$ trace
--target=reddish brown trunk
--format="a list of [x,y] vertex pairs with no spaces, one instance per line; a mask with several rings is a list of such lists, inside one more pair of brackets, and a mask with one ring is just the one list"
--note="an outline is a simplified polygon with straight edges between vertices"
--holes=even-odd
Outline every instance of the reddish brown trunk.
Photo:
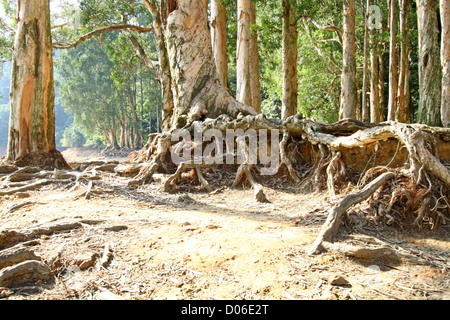
[[49,0],[35,0],[29,1],[19,0],[18,5],[18,22],[15,38],[12,65],[12,74],[10,108],[11,109],[7,159],[21,165],[34,165],[48,168],[61,167],[67,167],[67,163],[56,149],[55,140],[54,95],[52,48],[50,29],[50,23]]
[[343,49],[343,68],[341,80],[341,86],[342,90],[341,92],[340,115],[340,119],[350,118],[354,119],[356,115],[357,99],[356,76],[356,29],[355,6],[355,0],[344,0],[344,16]]

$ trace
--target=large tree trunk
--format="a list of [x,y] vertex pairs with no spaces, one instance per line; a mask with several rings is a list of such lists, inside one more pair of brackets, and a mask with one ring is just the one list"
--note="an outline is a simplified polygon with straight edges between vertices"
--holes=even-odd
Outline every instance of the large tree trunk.
[[226,51],[226,7],[221,4],[222,0],[211,0],[211,33],[213,52],[219,79],[220,82],[223,86],[228,87],[228,63]]
[[442,92],[441,113],[441,117],[443,126],[450,127],[450,0],[441,0],[440,2],[441,22],[442,29],[441,40],[441,53],[442,75]]
[[282,109],[282,118],[286,119],[291,116],[297,114],[298,110],[298,88],[297,65],[298,52],[297,45],[298,35],[297,24],[295,18],[295,9],[292,3],[292,0],[282,0],[283,10],[283,28],[282,32],[283,44],[283,86]]
[[[250,36],[250,55],[251,59],[249,61],[250,67],[250,84],[252,99],[252,107],[257,113],[261,113],[261,98],[260,81],[259,74],[260,76],[259,63],[258,38],[258,35],[256,30],[252,30]],[[255,2],[251,1],[250,8],[250,22],[251,26],[256,24],[256,6]]]
[[20,165],[33,165],[52,168],[68,166],[61,154],[56,150],[55,139],[54,92],[53,72],[52,43],[50,29],[50,19],[49,0],[34,0],[30,1],[20,0],[18,4],[18,21],[13,50],[10,104],[10,117],[7,160],[15,162]]
[[390,41],[390,53],[389,76],[389,90],[388,113],[388,120],[394,121],[397,110],[398,79],[398,67],[396,41],[396,0],[390,0],[390,15],[389,19]]
[[245,105],[235,100],[224,86],[220,84],[213,56],[210,33],[207,27],[207,16],[201,0],[179,0],[174,10],[169,13],[165,27],[165,33],[168,57],[170,64],[170,72],[175,111],[172,121],[172,128],[180,128],[196,120],[201,120],[207,117],[214,118],[222,114],[227,114],[235,118],[239,113],[256,115],[256,113],[249,105]]
[[409,62],[408,58],[409,44],[408,30],[407,27],[409,11],[409,0],[399,0],[400,12],[400,33],[401,37],[400,52],[400,72],[399,76],[397,110],[396,117],[396,121],[401,122],[408,122],[408,111],[407,100],[406,96],[410,93],[406,92],[409,88],[408,84],[409,80]]
[[434,126],[440,126],[441,122],[440,115],[441,102],[442,72],[440,66],[440,50],[438,18],[437,8],[438,0],[418,0],[418,18],[419,40],[419,92],[420,96],[418,116],[418,122]]
[[341,85],[342,89],[341,91],[340,114],[340,119],[351,118],[355,118],[356,114],[357,99],[356,76],[356,31],[355,8],[355,0],[344,0],[344,16],[343,49],[343,70],[341,80]]

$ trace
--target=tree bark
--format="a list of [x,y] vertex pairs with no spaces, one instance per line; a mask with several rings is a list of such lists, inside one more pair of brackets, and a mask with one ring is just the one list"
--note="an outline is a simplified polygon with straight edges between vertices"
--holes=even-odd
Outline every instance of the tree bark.
[[17,29],[15,37],[12,61],[12,69],[10,103],[10,117],[7,160],[15,162],[19,165],[34,165],[49,168],[63,168],[68,166],[61,154],[56,150],[55,139],[55,122],[52,44],[50,29],[50,17],[49,0],[36,0],[28,1],[20,0],[18,4]]
[[368,71],[368,54],[369,50],[368,46],[369,42],[369,30],[368,26],[369,12],[369,8],[371,4],[371,0],[367,0],[365,19],[365,25],[364,48],[364,66],[362,94],[362,105],[361,109],[362,119],[363,122],[370,122],[370,108],[367,102],[367,90],[369,74]]
[[440,51],[438,17],[437,10],[438,0],[418,0],[418,18],[419,40],[419,92],[420,98],[417,122],[434,126],[441,126],[441,120],[440,111],[441,105],[441,94],[442,80],[441,76],[442,72],[440,66]]
[[211,0],[211,35],[213,51],[217,70],[220,83],[225,87],[228,87],[228,63],[226,51],[226,7],[221,4],[222,0]]
[[395,116],[397,112],[397,105],[398,83],[398,67],[396,41],[396,0],[390,0],[390,15],[389,20],[390,42],[390,53],[389,76],[389,90],[388,113],[388,120],[393,121],[395,120]]
[[283,28],[282,32],[283,44],[283,86],[282,109],[282,119],[286,119],[293,115],[296,115],[298,111],[298,87],[297,66],[298,52],[297,45],[298,35],[297,24],[295,18],[295,8],[293,5],[292,0],[282,0],[283,10]]
[[161,128],[163,132],[169,131],[172,125],[171,120],[173,119],[174,111],[174,103],[171,83],[172,83],[171,73],[168,54],[166,44],[166,37],[163,31],[163,23],[167,20],[168,11],[173,10],[176,6],[176,1],[167,1],[164,8],[158,8],[153,1],[148,0],[144,0],[144,4],[153,17],[153,28],[156,41],[156,45],[158,52],[158,63],[159,67],[158,72],[158,78],[160,83],[162,100],[162,121]]
[[399,122],[408,122],[408,114],[407,98],[409,87],[407,83],[409,80],[409,62],[408,58],[409,44],[408,30],[407,28],[409,9],[410,0],[399,0],[400,13],[400,17],[399,22],[401,39],[400,48],[400,68],[398,90],[397,111],[395,119]]
[[[258,40],[258,35],[256,30],[252,30],[250,34],[250,46],[249,50],[251,59],[249,61],[250,67],[250,82],[252,106],[253,108],[258,114],[261,113],[261,96],[260,81],[259,74],[260,76],[259,63]],[[250,8],[250,24],[251,26],[256,24],[256,6],[255,2],[251,1]]]
[[441,22],[442,29],[441,40],[441,53],[442,75],[442,92],[441,113],[441,117],[443,126],[448,127],[450,126],[450,0],[441,0],[440,2]]
[[194,121],[209,118],[215,118],[225,113],[235,118],[239,113],[255,115],[256,113],[249,105],[245,105],[235,100],[224,86],[220,84],[213,55],[210,32],[207,27],[207,16],[201,0],[179,0],[177,4],[176,10],[172,11],[167,18],[164,34],[166,38],[167,53],[170,65],[170,74],[175,112],[172,121],[172,129],[181,128]]
[[372,29],[371,36],[371,83],[370,106],[370,120],[372,123],[376,123],[380,122],[380,103],[379,82],[379,68],[378,51],[377,53],[378,47],[377,42],[376,31]]
[[379,120],[381,122],[385,121],[385,68],[385,54],[386,53],[382,52],[379,55],[379,61],[378,65],[379,73]]
[[250,106],[252,105],[250,65],[249,61],[250,57],[250,40],[251,36],[250,31],[251,19],[251,0],[238,0],[238,24],[237,45],[236,74],[237,78],[236,91],[236,99],[240,102]]
[[357,99],[356,76],[356,35],[355,0],[344,0],[344,6],[343,4],[344,14],[343,49],[343,68],[341,80],[341,86],[342,88],[341,93],[340,112],[339,119],[351,118],[355,118],[356,114]]

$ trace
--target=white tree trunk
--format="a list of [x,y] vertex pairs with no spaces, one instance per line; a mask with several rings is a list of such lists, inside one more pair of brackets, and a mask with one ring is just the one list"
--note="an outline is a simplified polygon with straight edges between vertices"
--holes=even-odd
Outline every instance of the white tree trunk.
[[226,51],[226,7],[221,4],[222,0],[211,0],[211,35],[213,51],[220,83],[224,86],[228,88],[228,63]]

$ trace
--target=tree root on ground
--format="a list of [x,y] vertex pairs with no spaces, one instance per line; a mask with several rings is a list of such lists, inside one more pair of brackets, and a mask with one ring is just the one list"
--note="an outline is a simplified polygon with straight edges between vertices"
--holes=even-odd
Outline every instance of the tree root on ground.
[[311,254],[318,254],[322,249],[322,243],[331,239],[339,226],[343,216],[349,208],[365,200],[375,193],[386,181],[395,177],[394,172],[388,172],[383,174],[363,188],[360,192],[358,192],[348,195],[334,207],[331,210],[326,221],[322,227],[317,238],[309,252]]

